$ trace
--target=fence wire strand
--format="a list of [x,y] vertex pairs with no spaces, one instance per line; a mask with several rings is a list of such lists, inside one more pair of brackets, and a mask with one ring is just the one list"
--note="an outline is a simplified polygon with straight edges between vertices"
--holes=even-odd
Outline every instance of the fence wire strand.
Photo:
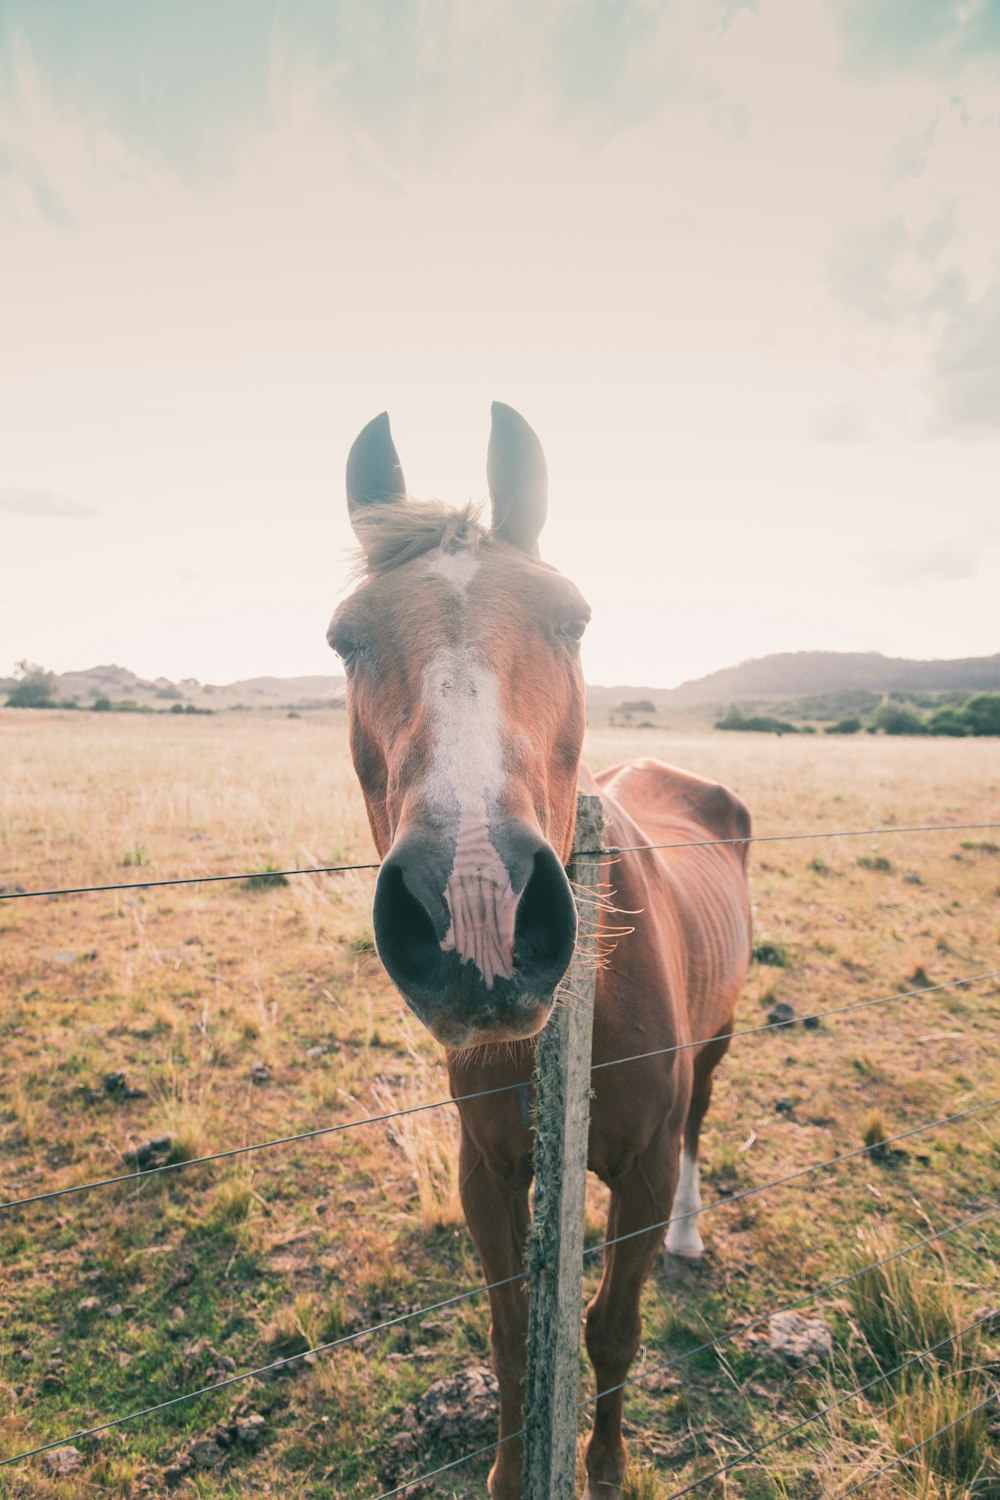
[[607,1387],[580,1402],[581,1409],[594,1404],[602,1398],[666,1372],[700,1354],[708,1352],[762,1326],[775,1316],[807,1306],[869,1273],[910,1255],[925,1247],[978,1224],[1000,1213],[1000,1202],[974,1215],[924,1237],[836,1279],[813,1291],[734,1326],[722,1333],[662,1363],[637,1371],[611,1387]]
[[870,829],[819,831],[773,835],[748,835],[744,837],[642,844],[630,846],[610,846],[606,849],[576,852],[573,857],[592,857],[617,856],[625,853],[657,850],[796,841],[820,838],[840,838],[879,837],[886,835],[955,831],[994,830],[1000,828],[1000,822],[986,822],[955,825],[931,825],[889,826]]
[[[249,1371],[245,1371],[0,1460],[1,1468],[296,1364],[525,1279],[527,1270],[499,1281],[475,1287]],[[160,1174],[324,1136],[530,1086],[518,1082],[234,1148],[185,1161],[173,1162],[0,1203],[0,1212],[127,1182],[139,1182]],[[610,1239],[584,1251],[585,1258],[608,1250],[621,1243],[751,1197],[996,1107],[1000,1099],[994,1099],[902,1132],[890,1138],[811,1165],[677,1216]],[[795,841],[998,829],[1000,822],[916,825],[652,843],[576,852],[578,858],[613,858],[634,852]],[[103,893],[307,875],[325,875],[378,870],[379,863],[320,866],[25,891],[0,891],[0,901]],[[845,1395],[671,1495],[674,1500],[739,1465],[984,1324],[1000,1316],[997,1310]],[[949,989],[1000,976],[1000,969],[970,976],[732,1033],[733,1038],[750,1036]],[[862,1275],[999,1213],[1000,1203],[895,1252],[778,1309],[786,1312],[823,1296]],[[642,1371],[580,1403],[583,1407],[743,1334],[774,1316],[773,1309],[657,1367]],[[842,1492],[841,1500],[853,1495],[924,1447],[997,1399],[995,1393]],[[382,1493],[376,1500],[386,1500],[496,1450],[526,1433],[523,1428]],[[705,1045],[701,1040],[595,1064],[594,1071]]]
[[898,1465],[981,1410],[998,1400],[997,1392],[993,1392],[983,1400],[911,1447],[840,1494],[837,1500],[847,1500],[847,1497],[855,1494]]
[[[893,994],[829,1009],[728,1033],[728,1039],[733,1040],[820,1021],[825,1019],[961,986],[983,980],[1000,977],[1000,970],[985,971],[963,978],[903,991],[898,991]],[[659,1056],[671,1054],[702,1046],[720,1038],[713,1037],[682,1043],[593,1065],[592,1072]]]
[[40,889],[0,893],[0,902],[45,897],[52,898],[71,895],[98,893],[246,880],[273,880],[301,875],[315,875],[377,870],[381,866],[377,863],[348,864],[325,867],[301,867],[284,870],[272,870],[183,877],[156,880],[94,885],[71,888]]
[[102,1432],[239,1384],[247,1380],[264,1376],[300,1363],[310,1356],[316,1356],[447,1308],[525,1279],[529,1272],[523,1271],[498,1281],[479,1286],[351,1333],[260,1367],[233,1375],[195,1390],[181,1394],[149,1407],[135,1411],[0,1460],[0,1467],[8,1466],[62,1446],[97,1435]]
[[[970,824],[894,826],[867,829],[827,830],[771,835],[751,835],[741,838],[692,840],[624,846],[611,846],[597,850],[574,851],[574,858],[616,858],[624,853],[821,839],[871,837],[915,833],[935,833],[1000,829],[1000,822],[983,822]],[[299,867],[274,871],[253,871],[73,887],[0,892],[0,902],[46,897],[53,898],[64,896],[246,880],[283,878],[302,875],[324,875],[380,869],[380,862],[311,867]]]
[[[532,1081],[526,1080],[468,1094],[455,1096],[330,1126],[319,1127],[292,1135],[223,1150],[205,1156],[160,1164],[113,1176],[0,1202],[0,1213],[25,1206],[88,1192],[94,1189],[152,1178],[158,1175],[317,1138],[418,1113],[530,1087]],[[732,1039],[757,1035],[899,1001],[1000,977],[1000,970],[994,970],[848,1005],[730,1033]],[[715,1037],[679,1044],[592,1065],[592,1072],[702,1046]]]
[[677,1500],[693,1492],[709,1481],[749,1462],[763,1452],[878,1386],[1000,1316],[1000,1310],[992,1310],[961,1330],[951,1334],[929,1348],[919,1352],[869,1381],[854,1388],[836,1400],[825,1405],[796,1422],[785,1427],[778,1433],[692,1481],[680,1489],[671,1492],[668,1500]]
[[416,1476],[388,1491],[377,1496],[375,1500],[389,1500],[393,1497],[401,1494],[415,1485],[425,1483],[434,1478],[463,1464],[496,1451],[510,1442],[525,1435],[527,1430],[524,1426],[515,1431],[456,1459],[450,1461],[429,1472]]
[[671,1224],[693,1219],[722,1207],[743,1201],[774,1188],[881,1150],[937,1127],[947,1125],[997,1107],[1000,1103],[999,1097],[944,1117],[939,1118],[886,1139],[811,1165],[781,1177],[716,1200],[709,1204],[610,1239],[587,1249],[583,1254],[588,1257],[646,1234],[668,1228]]
[[293,1135],[226,1149],[201,1157],[159,1164],[131,1172],[70,1186],[0,1203],[0,1212],[90,1191],[96,1188],[149,1179],[162,1174],[268,1149],[340,1133],[367,1125],[383,1123],[405,1116],[508,1092],[524,1086],[520,1083],[514,1083],[412,1106],[359,1119],[316,1128]]

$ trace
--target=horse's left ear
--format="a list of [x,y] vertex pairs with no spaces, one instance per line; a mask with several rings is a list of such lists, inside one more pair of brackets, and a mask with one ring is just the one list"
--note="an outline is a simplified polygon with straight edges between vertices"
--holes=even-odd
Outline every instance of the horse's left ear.
[[494,401],[491,410],[492,421],[487,460],[487,473],[492,506],[493,531],[504,540],[532,556],[538,556],[538,537],[546,519],[548,483],[547,465],[540,441],[531,427],[513,408]]

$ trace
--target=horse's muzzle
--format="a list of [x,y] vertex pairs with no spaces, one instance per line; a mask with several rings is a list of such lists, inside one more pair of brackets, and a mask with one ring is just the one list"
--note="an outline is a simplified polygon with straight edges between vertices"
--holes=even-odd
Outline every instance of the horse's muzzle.
[[456,856],[456,846],[434,831],[411,828],[395,842],[381,867],[374,900],[374,930],[379,957],[409,1006],[439,1041],[453,1049],[530,1037],[543,1028],[551,1010],[554,991],[570,962],[576,939],[576,912],[570,885],[555,850],[524,823],[513,823],[492,832],[479,860]]

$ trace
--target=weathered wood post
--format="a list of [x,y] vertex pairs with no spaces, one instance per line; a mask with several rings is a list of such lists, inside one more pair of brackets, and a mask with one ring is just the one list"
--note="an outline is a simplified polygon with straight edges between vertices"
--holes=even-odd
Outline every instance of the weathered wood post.
[[[529,1252],[530,1303],[525,1401],[524,1500],[565,1500],[574,1494],[579,1387],[585,1191],[591,1079],[591,1052],[597,954],[597,888],[600,877],[600,859],[574,857],[568,871],[576,889],[578,936],[574,956],[559,990],[553,1015],[538,1041],[536,1075],[535,1201]],[[575,850],[596,851],[602,849],[603,827],[600,797],[581,794],[578,798]]]

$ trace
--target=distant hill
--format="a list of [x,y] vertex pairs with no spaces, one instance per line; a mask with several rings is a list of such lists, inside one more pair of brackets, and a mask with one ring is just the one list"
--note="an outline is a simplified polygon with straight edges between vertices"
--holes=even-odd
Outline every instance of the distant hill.
[[663,695],[675,707],[747,696],[766,697],[801,696],[847,690],[920,693],[996,691],[1000,688],[1000,655],[947,660],[918,660],[886,657],[878,653],[848,653],[814,651],[776,654],[749,660],[682,684]]
[[1000,690],[1000,655],[948,660],[917,660],[887,657],[877,653],[803,652],[769,654],[687,681],[672,690],[632,686],[596,687],[588,689],[588,703],[592,716],[602,716],[629,705],[648,704],[647,709],[626,709],[636,718],[654,713],[673,717],[692,710],[705,712],[736,703],[744,707],[785,699],[817,700],[835,697],[849,703],[851,694],[879,696],[895,692],[913,695],[968,694]]
[[[812,652],[778,653],[746,661],[668,689],[624,685],[588,687],[588,714],[593,721],[624,717],[631,722],[692,719],[703,722],[733,703],[752,713],[771,703],[783,703],[792,715],[793,701],[799,716],[822,719],[869,709],[885,694],[900,693],[917,698],[953,695],[957,701],[973,693],[1000,691],[1000,656],[926,661],[886,657],[878,653]],[[143,679],[119,665],[105,665],[55,676],[55,697],[89,708],[99,698],[165,711],[175,705],[221,710],[297,710],[344,707],[343,676],[257,677],[224,684],[202,683],[196,679]],[[13,686],[14,678],[0,679],[0,696]]]

